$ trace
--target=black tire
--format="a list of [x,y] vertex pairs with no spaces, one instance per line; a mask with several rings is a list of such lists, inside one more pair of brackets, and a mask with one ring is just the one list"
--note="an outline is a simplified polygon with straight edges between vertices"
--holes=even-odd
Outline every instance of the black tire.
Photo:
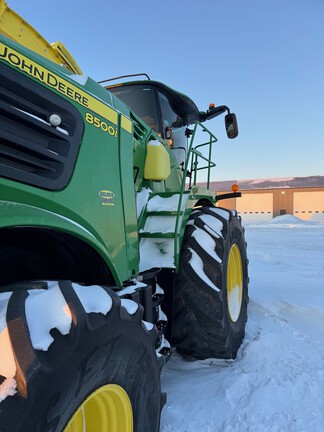
[[[57,329],[51,331],[54,340],[47,351],[34,350],[28,329],[28,320],[25,315],[25,304],[28,294],[27,290],[16,290],[12,294],[7,307],[7,315],[8,329],[16,361],[17,370],[16,377],[18,393],[13,396],[8,396],[0,405],[0,432],[62,432],[73,414],[89,395],[102,386],[108,384],[116,384],[126,391],[131,403],[134,421],[134,432],[158,432],[160,422],[161,402],[160,379],[161,366],[158,362],[155,349],[156,330],[142,323],[142,307],[129,313],[118,296],[109,288],[102,287],[112,300],[112,306],[107,314],[97,313],[87,313],[70,282],[65,281],[58,284],[72,313],[72,325],[69,333],[63,336]],[[90,428],[92,432],[98,428]]]
[[[172,334],[172,343],[176,346],[178,351],[184,355],[201,359],[210,358],[216,358],[231,359],[235,358],[244,337],[247,318],[248,290],[248,263],[246,251],[246,244],[240,218],[236,212],[214,207],[205,206],[193,211],[188,221],[181,251],[179,271],[176,279],[174,313],[174,318]],[[230,252],[237,257],[241,257],[242,268],[241,301],[237,311],[230,311],[228,304],[227,273]],[[199,263],[203,271],[197,271],[196,265],[191,265],[189,261]]]

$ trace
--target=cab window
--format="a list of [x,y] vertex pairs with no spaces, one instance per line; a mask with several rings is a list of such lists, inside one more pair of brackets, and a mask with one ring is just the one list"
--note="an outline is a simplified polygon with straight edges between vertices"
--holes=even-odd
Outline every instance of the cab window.
[[125,103],[146,123],[156,132],[160,134],[160,125],[158,113],[157,109],[156,96],[155,89],[149,86],[143,85],[132,85],[128,86],[127,85],[108,89],[113,93]]
[[167,97],[163,93],[159,92],[160,105],[161,109],[163,132],[163,138],[171,138],[172,147],[175,151],[175,155],[177,160],[178,160],[179,164],[185,161],[187,146],[187,139],[185,133],[186,127],[179,124],[179,117],[171,107]]

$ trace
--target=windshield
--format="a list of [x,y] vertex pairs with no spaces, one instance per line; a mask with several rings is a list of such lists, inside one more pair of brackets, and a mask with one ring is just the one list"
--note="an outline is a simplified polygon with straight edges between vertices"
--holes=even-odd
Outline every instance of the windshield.
[[108,89],[125,103],[146,123],[157,133],[161,134],[159,118],[157,111],[156,94],[154,88],[146,85],[134,85],[129,86],[128,85]]

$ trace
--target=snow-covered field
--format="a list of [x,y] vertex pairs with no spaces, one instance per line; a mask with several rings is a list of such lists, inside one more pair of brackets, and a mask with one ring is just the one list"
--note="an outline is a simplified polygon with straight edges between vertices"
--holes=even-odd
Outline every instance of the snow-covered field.
[[272,223],[246,226],[246,235],[248,246],[250,281],[250,293],[249,314],[246,337],[235,362],[210,359],[203,361],[186,361],[175,353],[162,373],[162,387],[168,394],[168,399],[162,415],[161,432],[305,432],[324,432],[324,222],[303,222],[291,216],[275,218]]

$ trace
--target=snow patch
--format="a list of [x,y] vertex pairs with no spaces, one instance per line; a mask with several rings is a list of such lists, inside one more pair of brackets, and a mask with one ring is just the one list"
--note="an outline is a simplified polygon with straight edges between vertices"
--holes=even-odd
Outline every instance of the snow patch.
[[130,315],[134,315],[137,312],[139,305],[135,302],[129,299],[121,299],[121,306],[125,308]]
[[304,221],[299,218],[289,214],[285,214],[287,215],[276,216],[278,217],[273,218],[270,224],[278,225],[276,224],[294,224],[292,225],[301,224],[307,224],[307,221]]
[[142,238],[140,244],[140,271],[144,271],[153,267],[157,267],[174,268],[174,243],[173,239],[153,238]]
[[[162,197],[158,195],[154,196],[153,198],[149,200],[147,208],[148,211],[177,211],[178,209],[179,203],[179,199],[180,195],[178,193],[167,198],[166,197]],[[181,210],[185,210],[189,196],[188,195],[184,195],[182,199],[181,208]]]
[[296,178],[294,177],[282,177],[284,178],[280,178],[262,179],[244,180],[240,181],[243,182],[249,182],[252,184],[257,184],[262,183],[266,181],[271,183],[284,182],[289,182],[294,180]]
[[214,213],[219,215],[225,219],[225,220],[229,220],[230,216],[230,213],[227,211],[217,207],[210,207],[210,210]]
[[292,226],[299,225],[321,225],[323,224],[319,221],[306,221],[299,218],[295,216],[288,214],[280,216],[277,216],[273,218],[271,222],[268,223],[271,225],[288,225]]
[[140,216],[149,199],[149,195],[153,192],[149,189],[150,188],[144,187],[141,191],[136,194],[136,201],[137,213],[138,217]]
[[26,316],[30,333],[31,341],[34,349],[46,351],[53,341],[53,337],[50,335],[50,331],[55,328],[59,330],[63,336],[69,333],[71,327],[72,319],[71,312],[61,291],[57,283],[51,283],[47,290],[42,289],[36,290],[29,290],[29,295],[26,300],[25,304],[26,312]]
[[257,223],[253,220],[249,222],[245,220],[245,226],[248,226],[252,228],[261,228],[259,229],[267,228],[271,228],[275,227],[280,229],[295,228],[301,229],[302,228],[319,228],[319,229],[323,228],[324,224],[323,220],[304,220],[289,214],[278,216],[270,220],[265,221],[261,221]]
[[145,224],[143,232],[152,232],[166,233],[175,232],[176,217],[174,216],[154,216],[152,217],[148,217]]
[[[203,222],[213,231],[209,231],[211,234],[217,237],[222,237],[221,231],[223,228],[223,224],[221,221],[214,217],[210,215],[205,214],[198,217],[203,220]],[[206,228],[207,230],[209,229],[207,228]]]
[[159,352],[164,348],[170,349],[171,348],[170,344],[167,339],[165,339],[164,335],[162,335],[161,342],[160,346],[156,349],[156,353],[157,357],[161,357],[163,355]]
[[198,255],[193,249],[189,248],[192,254],[192,256],[189,262],[189,263],[195,272],[205,283],[218,292],[222,291],[208,278],[208,277],[204,272],[203,267],[203,263],[201,259]]
[[147,330],[150,331],[154,328],[154,325],[152,323],[142,320],[144,321],[142,321]]
[[200,228],[196,226],[196,230],[194,231],[192,235],[210,256],[218,262],[221,263],[222,261],[215,251],[215,243],[214,241],[205,231]]
[[167,322],[168,320],[166,314],[162,311],[161,306],[158,306],[158,321],[165,321]]
[[120,291],[116,291],[115,293],[119,296],[121,297],[128,294],[133,294],[138,290],[143,287],[147,287],[147,284],[145,284],[134,279],[133,280],[134,284],[121,289]]
[[158,294],[162,294],[162,295],[164,294],[164,290],[157,284],[156,283],[156,288],[155,293]]
[[86,286],[82,286],[75,283],[72,283],[73,288],[78,296],[79,299],[83,307],[87,313],[101,313],[105,315],[111,310],[112,306],[112,300],[110,296],[102,287],[94,285],[90,287]]

